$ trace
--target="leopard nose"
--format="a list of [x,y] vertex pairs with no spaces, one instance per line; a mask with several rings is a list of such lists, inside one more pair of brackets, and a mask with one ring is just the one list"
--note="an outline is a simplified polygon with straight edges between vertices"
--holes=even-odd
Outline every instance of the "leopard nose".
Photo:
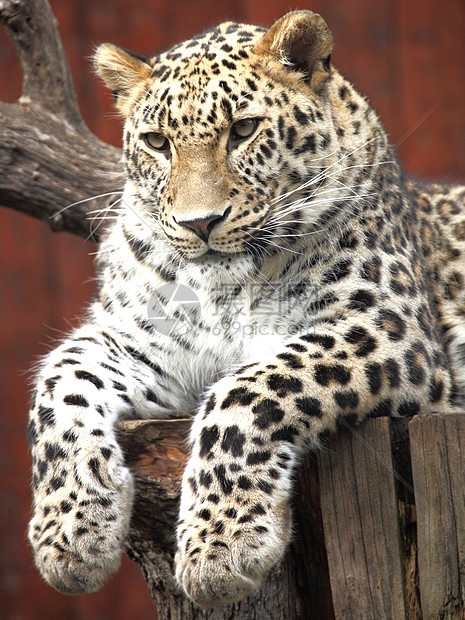
[[180,220],[176,222],[183,227],[191,230],[201,239],[205,242],[207,242],[210,234],[215,225],[221,221],[227,216],[228,209],[222,214],[215,214],[207,217],[190,220]]

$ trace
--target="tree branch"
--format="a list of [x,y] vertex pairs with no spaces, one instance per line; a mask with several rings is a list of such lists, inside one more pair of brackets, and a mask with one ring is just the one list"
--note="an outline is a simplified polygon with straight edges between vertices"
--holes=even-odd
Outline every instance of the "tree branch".
[[[97,240],[99,235],[92,217],[87,215],[96,209],[107,209],[119,194],[112,193],[122,189],[123,181],[119,161],[121,151],[104,143],[89,131],[80,116],[69,70],[54,17],[46,0],[0,0],[0,23],[4,24],[16,48],[23,73],[23,92],[17,104],[0,103],[0,204],[43,220],[54,230],[70,232]],[[67,206],[102,194],[110,195],[67,208]]]
[[23,90],[20,102],[26,104],[39,102],[42,107],[52,109],[65,120],[77,126],[83,124],[79,111],[67,61],[58,31],[56,20],[47,2],[40,0],[1,0],[0,5],[0,20],[5,25],[15,47],[21,67],[23,78]]

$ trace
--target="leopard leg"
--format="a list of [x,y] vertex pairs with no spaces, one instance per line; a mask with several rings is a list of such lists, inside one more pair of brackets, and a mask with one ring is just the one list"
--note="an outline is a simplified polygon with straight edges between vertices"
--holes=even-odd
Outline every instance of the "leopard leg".
[[97,590],[107,576],[119,567],[122,543],[128,531],[133,500],[134,486],[115,432],[115,423],[124,416],[135,416],[139,404],[143,399],[143,383],[154,386],[157,380],[150,368],[137,367],[136,362],[112,336],[91,325],[85,325],[47,357],[38,378],[35,401],[30,413],[28,432],[33,464],[33,513],[29,528],[29,539],[33,548],[36,565],[47,582],[63,593],[78,594]]

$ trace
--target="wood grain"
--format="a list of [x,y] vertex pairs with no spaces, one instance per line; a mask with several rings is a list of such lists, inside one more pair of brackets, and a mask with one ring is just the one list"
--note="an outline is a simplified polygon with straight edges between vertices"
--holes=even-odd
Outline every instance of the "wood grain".
[[363,618],[390,619],[403,620],[406,616],[403,590],[400,534],[396,504],[395,479],[391,452],[390,421],[384,418],[367,421],[355,430],[345,431],[331,441],[328,447],[319,454],[321,502],[335,616],[347,620]]
[[416,416],[409,424],[413,476],[416,496],[419,576],[422,610],[425,619],[436,618],[465,618],[465,414],[437,414],[426,416]]

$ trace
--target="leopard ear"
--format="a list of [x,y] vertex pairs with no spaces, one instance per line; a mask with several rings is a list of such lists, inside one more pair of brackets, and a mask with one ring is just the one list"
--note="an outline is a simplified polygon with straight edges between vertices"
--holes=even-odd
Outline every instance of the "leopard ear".
[[333,37],[325,22],[320,15],[307,10],[298,10],[286,14],[275,22],[256,44],[254,51],[258,54],[270,55],[274,57],[284,65],[304,73],[313,89],[324,83],[329,72],[331,55],[333,43]]
[[113,91],[116,105],[124,115],[129,91],[149,77],[152,69],[145,58],[127,51],[115,45],[108,43],[104,43],[98,47],[94,56],[94,65],[98,74],[109,88]]

